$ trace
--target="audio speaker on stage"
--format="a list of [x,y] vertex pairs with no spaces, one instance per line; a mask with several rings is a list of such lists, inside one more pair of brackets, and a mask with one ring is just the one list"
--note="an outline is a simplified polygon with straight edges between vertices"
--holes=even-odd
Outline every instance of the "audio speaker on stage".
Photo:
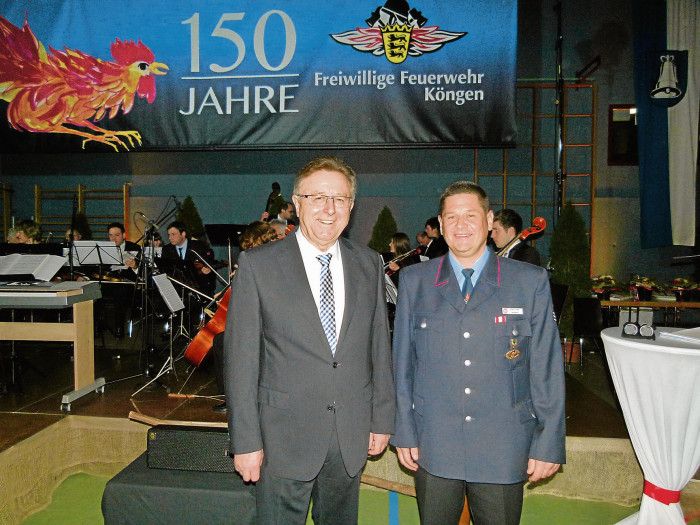
[[211,472],[235,473],[233,458],[229,457],[229,437],[227,428],[186,427],[169,425],[157,425],[149,429],[147,445],[147,463],[149,468]]

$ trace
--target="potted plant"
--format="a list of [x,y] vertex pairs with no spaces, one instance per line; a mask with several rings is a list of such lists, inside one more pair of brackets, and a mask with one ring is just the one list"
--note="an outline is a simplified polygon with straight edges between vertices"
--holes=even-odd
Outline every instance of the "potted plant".
[[689,296],[692,290],[697,289],[697,284],[692,282],[687,279],[679,277],[670,282],[668,286],[669,290],[674,292],[677,301],[681,302],[689,300]]
[[[556,223],[550,246],[550,264],[552,268],[552,282],[568,286],[568,292],[559,323],[560,334],[570,342],[573,336],[573,298],[578,297],[591,297],[590,256],[590,246],[584,220],[571,202],[566,202],[561,214]],[[572,354],[572,361],[576,360],[576,356]],[[568,357],[569,349],[565,349]]]
[[609,275],[599,275],[592,279],[591,291],[597,295],[600,300],[609,300],[612,291],[617,289],[616,287],[616,283],[613,277]]
[[661,289],[658,286],[652,278],[635,274],[630,282],[630,289],[632,292],[634,299],[640,301],[651,301],[653,292]]

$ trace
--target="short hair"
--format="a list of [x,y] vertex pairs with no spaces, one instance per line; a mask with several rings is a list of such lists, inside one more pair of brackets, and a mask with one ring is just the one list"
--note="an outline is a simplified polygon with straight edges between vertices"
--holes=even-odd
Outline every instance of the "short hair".
[[277,233],[271,225],[262,221],[254,221],[248,225],[243,233],[239,237],[239,244],[242,250],[247,250],[272,241],[277,239]]
[[187,229],[184,223],[180,221],[173,221],[168,225],[167,230],[174,228],[178,230],[180,234],[187,231]]
[[272,190],[277,190],[278,192],[281,188],[279,183],[277,182],[273,182],[272,185]]
[[301,191],[301,184],[305,178],[319,171],[326,170],[340,173],[345,177],[350,187],[350,196],[354,201],[357,187],[356,174],[345,162],[335,157],[327,157],[320,157],[313,160],[303,167],[297,175],[294,184],[294,194],[299,196]]
[[294,210],[294,206],[293,203],[286,201],[285,201],[281,204],[280,209],[280,211],[285,210],[290,206],[292,206],[292,210]]
[[398,232],[393,235],[391,240],[394,246],[397,255],[401,255],[406,253],[411,250],[410,244],[410,240],[407,234],[402,232]]
[[15,231],[22,231],[28,238],[38,242],[42,242],[41,230],[39,225],[35,221],[31,220],[23,220],[18,222],[15,226]]
[[425,231],[421,231],[416,234],[417,239],[418,238],[425,238],[429,237]]
[[433,229],[439,229],[440,226],[439,221],[437,216],[429,218],[424,225]]
[[268,224],[269,224],[274,227],[274,226],[279,225],[286,227],[287,226],[286,222],[280,219],[276,219],[276,218],[268,222]]
[[18,231],[16,227],[12,227],[10,228],[9,228],[6,235],[6,239],[8,242],[15,238],[17,235]]
[[523,222],[522,218],[515,210],[506,208],[496,212],[494,216],[494,222],[499,221],[505,230],[507,230],[512,227],[515,228],[516,233],[521,233],[523,226]]
[[441,216],[444,209],[444,203],[447,197],[459,194],[473,194],[477,196],[480,204],[486,214],[488,214],[490,207],[488,196],[484,189],[476,183],[469,181],[458,181],[451,184],[445,189],[440,198],[439,207],[439,213]]
[[119,222],[113,222],[109,224],[108,223],[107,229],[108,233],[110,229],[114,228],[118,228],[121,230],[122,234],[125,233],[125,228],[123,224]]

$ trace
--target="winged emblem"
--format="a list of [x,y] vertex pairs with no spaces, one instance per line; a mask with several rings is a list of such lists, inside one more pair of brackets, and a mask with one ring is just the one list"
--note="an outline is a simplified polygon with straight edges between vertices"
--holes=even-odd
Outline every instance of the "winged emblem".
[[384,6],[378,7],[366,21],[370,27],[360,27],[341,33],[329,35],[338,43],[351,46],[358,51],[380,56],[384,55],[391,63],[401,63],[409,56],[416,57],[426,53],[430,53],[440,50],[445,44],[458,40],[468,33],[447,31],[437,26],[425,26],[427,19],[415,8],[409,9],[408,3],[403,1],[388,0]]

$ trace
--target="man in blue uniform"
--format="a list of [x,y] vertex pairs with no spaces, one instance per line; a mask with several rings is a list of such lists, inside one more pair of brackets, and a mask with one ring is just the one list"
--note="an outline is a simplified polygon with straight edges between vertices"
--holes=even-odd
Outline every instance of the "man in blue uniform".
[[545,269],[497,256],[487,247],[487,237],[494,221],[485,190],[472,182],[456,182],[448,187],[440,198],[440,226],[450,251],[443,256],[401,271],[394,335],[394,371],[397,394],[396,432],[392,439],[401,463],[414,474],[421,524],[458,524],[466,493],[474,524],[519,524],[525,480],[536,481],[552,476],[565,461],[564,374],[558,332],[553,318],[551,296]]

